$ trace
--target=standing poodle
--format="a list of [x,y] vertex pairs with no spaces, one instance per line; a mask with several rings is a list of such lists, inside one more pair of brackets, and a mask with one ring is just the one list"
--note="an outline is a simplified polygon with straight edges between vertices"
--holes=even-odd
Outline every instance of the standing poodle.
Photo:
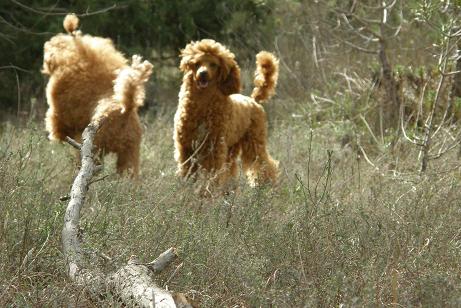
[[237,159],[241,159],[243,169],[252,186],[268,182],[275,183],[278,175],[278,162],[271,157],[267,148],[267,123],[266,114],[261,104],[274,94],[278,76],[278,61],[273,54],[263,51],[257,54],[256,59],[255,87],[251,97],[240,95],[240,69],[233,54],[225,47],[212,39],[206,39],[190,43],[182,50],[180,68],[184,75],[179,97],[179,103],[174,122],[175,158],[178,164],[178,174],[184,178],[201,170],[206,171],[217,184],[225,184],[229,178],[236,177],[238,168]]
[[107,117],[95,138],[95,144],[101,155],[111,152],[117,154],[117,172],[122,173],[126,171],[137,177],[139,171],[139,159],[142,130],[137,111],[139,107],[143,105],[145,94],[144,87],[152,72],[153,66],[147,61],[142,62],[141,56],[133,56],[131,66],[121,53],[116,50],[111,40],[82,34],[77,30],[79,19],[71,13],[64,18],[64,27],[68,34],[58,34],[44,44],[44,60],[42,72],[50,76],[46,90],[47,99],[49,106],[46,116],[45,123],[50,139],[63,141],[68,136],[80,141],[82,132],[89,123],[98,117]]

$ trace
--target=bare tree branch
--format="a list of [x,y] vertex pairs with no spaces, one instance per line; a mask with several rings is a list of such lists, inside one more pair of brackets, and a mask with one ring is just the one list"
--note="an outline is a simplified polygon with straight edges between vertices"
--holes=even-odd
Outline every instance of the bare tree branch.
[[0,66],[0,70],[5,69],[12,69],[17,70],[28,73],[32,73],[32,71],[31,70],[27,70],[22,68],[15,65],[8,65],[6,66]]
[[[33,8],[20,2],[16,0],[9,0],[12,2],[22,8],[28,11],[42,15],[46,15],[61,16],[68,14],[68,11],[64,9],[57,9],[53,7],[47,10],[42,10]],[[88,7],[85,13],[76,13],[76,15],[81,17],[95,15],[100,14],[119,8],[126,7],[117,5],[117,3],[115,3],[111,6],[94,11],[91,12]]]
[[62,12],[56,12],[56,8],[55,7],[51,8],[48,10],[41,10],[35,9],[20,2],[15,0],[9,0],[13,3],[24,9],[29,11],[35,13],[43,15],[65,15],[66,13],[66,12],[63,8]]
[[67,135],[65,139],[66,141],[66,142],[76,149],[79,150],[81,150],[82,145],[73,139],[68,136]]
[[0,23],[2,23],[15,30],[21,32],[34,35],[51,35],[55,33],[49,32],[35,32],[30,30],[30,29],[23,27],[19,27],[9,22],[1,16],[0,17]]
[[354,44],[348,41],[344,41],[345,44],[359,51],[370,54],[375,54],[375,55],[379,53],[379,51],[377,50],[373,50],[364,48]]

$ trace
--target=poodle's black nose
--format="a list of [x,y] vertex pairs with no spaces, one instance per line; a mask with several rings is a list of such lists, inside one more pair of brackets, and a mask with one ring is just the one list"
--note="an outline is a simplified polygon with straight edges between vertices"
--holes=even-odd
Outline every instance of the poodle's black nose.
[[208,73],[206,71],[203,71],[199,72],[199,79],[204,80],[206,80],[208,76]]

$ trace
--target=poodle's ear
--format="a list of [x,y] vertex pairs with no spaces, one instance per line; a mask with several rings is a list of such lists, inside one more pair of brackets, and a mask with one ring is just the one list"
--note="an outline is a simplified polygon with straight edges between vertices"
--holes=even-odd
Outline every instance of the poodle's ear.
[[41,71],[41,73],[47,75],[51,75],[53,73],[54,69],[53,63],[50,61],[44,61]]
[[240,93],[241,87],[240,73],[240,69],[238,64],[233,60],[231,66],[223,65],[220,74],[220,80],[219,87],[224,95],[229,95],[237,93]]
[[179,56],[181,59],[179,67],[181,71],[181,72],[185,73],[188,71],[192,69],[194,59],[196,52],[195,46],[198,43],[193,41],[191,42],[185,46],[185,48],[180,50],[180,52]]
[[179,67],[181,71],[185,73],[191,69],[192,61],[192,57],[188,55],[181,54],[182,59],[181,60],[180,65]]
[[186,47],[180,51],[180,57],[181,59],[179,69],[184,73],[192,69],[194,58],[193,42],[189,44]]
[[55,64],[54,57],[52,52],[48,50],[50,48],[47,48],[47,44],[45,44],[44,53],[43,65],[41,71],[44,74],[51,75],[53,72],[55,68]]

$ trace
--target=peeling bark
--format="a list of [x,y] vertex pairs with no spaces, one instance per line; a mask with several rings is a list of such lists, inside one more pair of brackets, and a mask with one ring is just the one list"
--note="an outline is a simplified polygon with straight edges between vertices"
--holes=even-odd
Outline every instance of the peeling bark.
[[176,307],[176,305],[171,294],[167,291],[156,286],[150,275],[149,270],[146,266],[137,264],[130,261],[128,264],[120,269],[115,273],[108,277],[107,284],[110,290],[119,297],[122,302],[129,305],[134,305],[144,307]]

